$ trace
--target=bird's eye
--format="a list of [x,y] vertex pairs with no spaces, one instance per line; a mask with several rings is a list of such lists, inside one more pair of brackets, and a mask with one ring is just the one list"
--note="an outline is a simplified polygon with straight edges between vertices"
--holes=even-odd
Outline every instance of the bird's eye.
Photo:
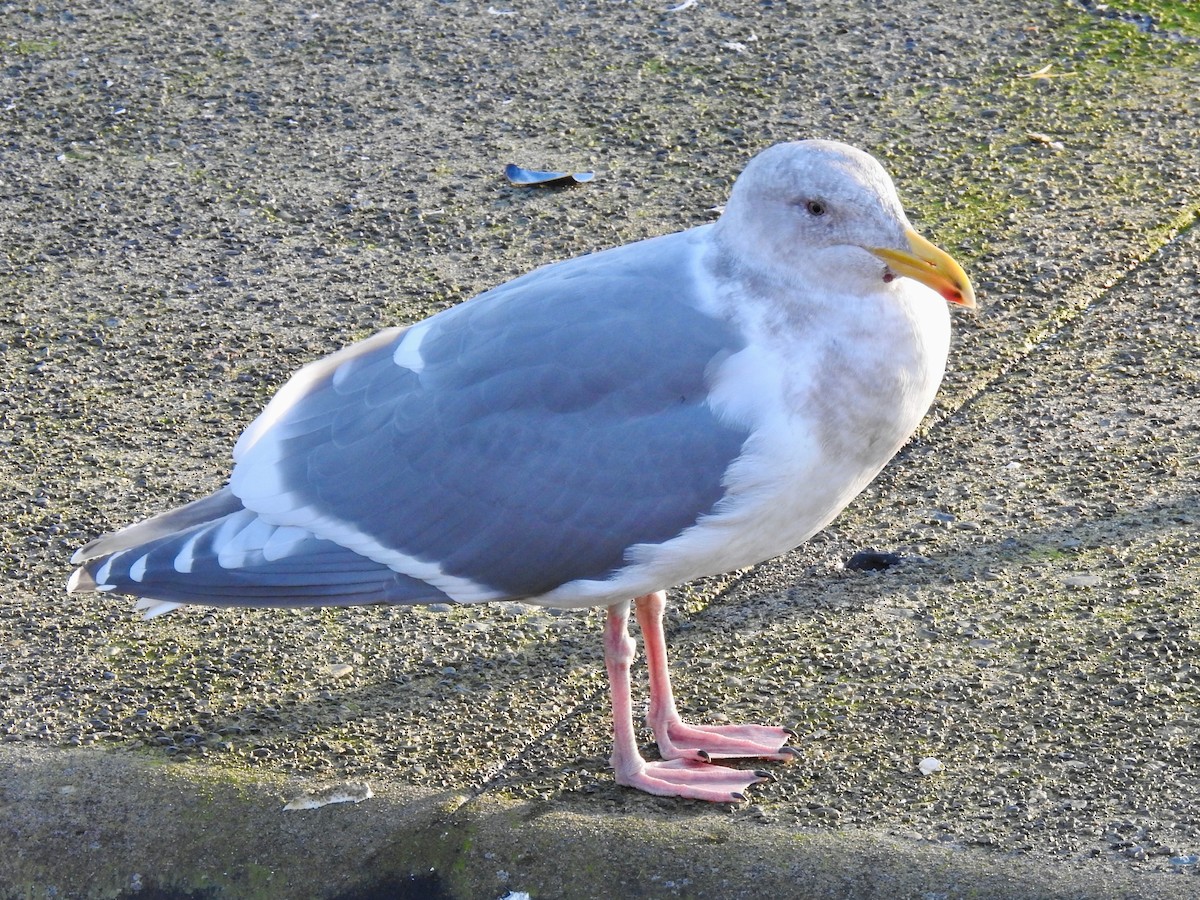
[[808,213],[815,217],[820,217],[825,215],[827,211],[826,204],[822,201],[817,199],[811,199],[805,202],[805,207]]

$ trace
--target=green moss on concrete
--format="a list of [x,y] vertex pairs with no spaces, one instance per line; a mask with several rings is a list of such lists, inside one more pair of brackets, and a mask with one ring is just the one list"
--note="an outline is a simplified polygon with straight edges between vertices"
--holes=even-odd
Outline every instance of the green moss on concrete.
[[9,39],[3,42],[9,51],[19,56],[44,56],[56,52],[61,46],[60,42],[53,40],[19,39]]
[[[1181,118],[1195,113],[1174,88],[1172,71],[1200,68],[1200,45],[1141,32],[1127,23],[1079,12],[1056,29],[1061,53],[1034,60],[1013,60],[1010,66],[981,72],[965,84],[925,88],[884,100],[907,111],[902,119],[923,132],[920,139],[896,132],[876,151],[896,174],[904,198],[916,217],[934,221],[935,238],[967,262],[987,252],[980,235],[1001,235],[1014,229],[1013,216],[1021,216],[1032,204],[1046,201],[1034,193],[1050,182],[1067,187],[1079,177],[1109,181],[1112,196],[1139,197],[1157,189],[1159,174],[1123,165],[1129,154],[1121,148],[1138,136],[1118,118],[1130,93],[1153,92],[1178,105]],[[1200,212],[1199,198],[1134,235],[1140,256],[1149,255],[1195,221]],[[920,177],[928,131],[945,131],[947,152],[961,157],[966,165],[941,168],[956,173],[948,183]],[[1195,28],[1200,12],[1188,4],[1148,3],[1166,18],[1168,11]],[[1030,185],[1029,194],[1011,190],[1022,183]]]
[[1109,10],[1138,14],[1146,14],[1152,17],[1156,28],[1169,32],[1174,31],[1186,36],[1200,37],[1200,7],[1192,0],[1107,0],[1105,5]]

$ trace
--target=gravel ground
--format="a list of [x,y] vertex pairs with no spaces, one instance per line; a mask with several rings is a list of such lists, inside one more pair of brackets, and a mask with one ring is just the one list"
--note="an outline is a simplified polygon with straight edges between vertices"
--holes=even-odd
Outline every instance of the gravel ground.
[[[215,896],[333,894],[375,883],[397,895],[411,872],[455,896],[606,896],[617,877],[629,896],[757,896],[792,885],[812,896],[1200,896],[1197,680],[1200,255],[1200,41],[1182,25],[1163,31],[1085,4],[895,0],[864,6],[836,3],[563,4],[551,12],[483,3],[94,3],[88,7],[3,5],[0,98],[0,348],[4,597],[0,597],[0,885],[14,896],[105,896],[174,886]],[[747,157],[768,143],[807,135],[847,139],[886,161],[919,228],[958,257],[977,280],[983,312],[959,317],[948,382],[921,435],[831,530],[783,560],[676,592],[670,628],[682,706],[704,720],[780,720],[798,728],[803,758],[735,811],[651,798],[612,785],[598,612],[559,614],[525,608],[182,612],[146,625],[121,598],[64,596],[69,553],[97,534],[219,487],[234,438],[296,366],[386,325],[413,321],[544,262],[710,220]],[[376,799],[319,810],[281,824],[281,803],[305,785],[368,780]],[[507,163],[598,172],[596,182],[567,192],[511,189],[499,175]],[[868,546],[901,554],[906,562],[883,573],[847,572],[841,562]],[[916,763],[930,755],[946,768],[922,777]]]

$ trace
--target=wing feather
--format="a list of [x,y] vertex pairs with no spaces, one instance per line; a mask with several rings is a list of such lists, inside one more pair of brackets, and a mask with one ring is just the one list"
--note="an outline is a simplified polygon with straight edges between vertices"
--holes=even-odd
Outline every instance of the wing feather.
[[308,367],[287,384],[239,442],[231,487],[242,502],[272,524],[300,527],[333,541],[348,531],[356,535],[356,549],[402,573],[416,561],[499,596],[537,596],[572,580],[601,578],[620,570],[631,545],[668,541],[712,509],[723,494],[723,475],[741,451],[747,432],[719,420],[707,403],[710,363],[742,346],[734,328],[700,310],[693,275],[697,241],[686,232],[561,263],[532,273],[417,325],[419,333],[394,328]]

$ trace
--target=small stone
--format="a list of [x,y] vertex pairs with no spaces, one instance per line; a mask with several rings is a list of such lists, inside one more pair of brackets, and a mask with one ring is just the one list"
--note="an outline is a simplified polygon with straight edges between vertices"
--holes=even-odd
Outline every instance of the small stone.
[[944,770],[944,765],[937,759],[933,757],[926,757],[921,760],[918,765],[918,769],[922,775],[927,776]]
[[898,565],[903,562],[903,558],[898,554],[873,550],[865,550],[854,553],[843,565],[847,570],[866,571],[882,571]]
[[1088,574],[1074,574],[1063,576],[1061,580],[1063,584],[1068,587],[1079,588],[1091,588],[1100,586],[1103,582],[1099,576]]

